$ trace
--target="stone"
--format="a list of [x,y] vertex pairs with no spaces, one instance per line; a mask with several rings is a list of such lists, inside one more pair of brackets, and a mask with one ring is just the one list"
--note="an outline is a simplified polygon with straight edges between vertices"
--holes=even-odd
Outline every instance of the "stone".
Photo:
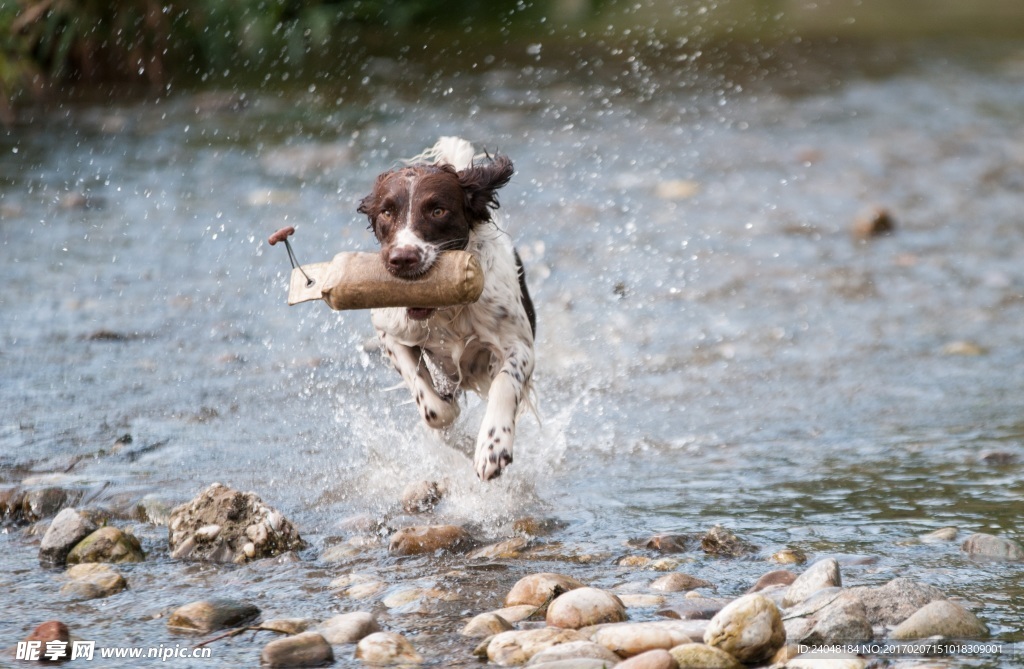
[[95,562],[117,563],[138,562],[144,561],[145,557],[138,539],[133,535],[125,533],[113,526],[106,526],[98,529],[74,546],[67,556],[66,560],[68,564]]
[[682,601],[658,612],[660,615],[680,620],[709,620],[723,609],[730,601],[718,598],[698,597],[690,597],[688,592],[687,597]]
[[895,220],[890,212],[882,207],[874,207],[857,216],[854,222],[852,230],[853,235],[856,239],[865,240],[881,236],[892,234],[896,228]]
[[534,664],[531,662],[528,666],[532,669],[610,669],[613,665],[607,661],[590,658],[572,658]]
[[848,589],[850,593],[855,596],[864,604],[867,618],[873,626],[887,626],[898,625],[916,611],[930,602],[945,599],[944,593],[933,586],[916,582],[907,578],[896,578],[881,586],[860,586]]
[[485,638],[506,631],[514,629],[513,625],[504,618],[495,613],[487,612],[478,615],[471,619],[462,629],[460,635],[473,638]]
[[569,591],[557,597],[548,605],[546,620],[548,626],[575,629],[603,623],[621,622],[627,619],[626,609],[615,595],[600,589],[588,587],[581,587]]
[[796,580],[797,575],[789,570],[779,569],[764,573],[753,586],[748,591],[748,593],[758,592],[772,586],[783,585],[787,586],[792,584]]
[[528,604],[537,607],[542,606],[554,597],[574,589],[584,587],[583,583],[571,577],[553,573],[537,573],[522,578],[515,584],[506,597],[506,606],[511,606]]
[[699,643],[689,643],[674,647],[669,651],[679,669],[742,669],[743,665],[738,660],[728,653],[718,648]]
[[423,658],[414,648],[411,643],[400,634],[392,632],[375,632],[365,637],[358,642],[354,657],[372,665],[388,665],[419,664],[423,663]]
[[173,559],[241,563],[280,555],[289,551],[300,550],[306,545],[293,525],[277,510],[265,504],[254,492],[243,493],[215,482],[189,502],[173,508],[168,524],[169,545]]
[[848,655],[839,655],[832,657],[825,654],[816,654],[812,657],[798,656],[787,661],[784,666],[787,669],[865,669],[868,665],[867,660],[859,657],[852,657]]
[[521,554],[522,550],[526,548],[530,543],[528,539],[524,537],[514,537],[496,543],[487,545],[470,552],[467,556],[467,559],[475,560],[486,559],[511,559],[518,558]]
[[445,489],[437,483],[432,481],[419,481],[408,484],[404,489],[401,495],[402,508],[408,513],[423,513],[432,510],[443,497]]
[[334,616],[320,624],[316,630],[328,643],[337,645],[344,644],[352,644],[373,633],[381,631],[374,614],[359,611]]
[[49,526],[41,541],[39,552],[39,563],[46,567],[56,567],[64,565],[68,554],[74,546],[98,529],[94,521],[74,508],[69,507],[58,513]]
[[576,659],[589,659],[600,660],[607,663],[611,666],[618,663],[621,659],[620,657],[603,646],[591,641],[572,641],[556,645],[543,650],[533,656],[528,663],[529,666],[540,665],[553,662]]
[[743,663],[754,664],[770,658],[786,642],[786,633],[778,607],[771,601],[757,593],[742,596],[724,607],[709,623],[703,638],[705,644],[725,651]]
[[890,634],[890,639],[901,640],[911,640],[939,636],[951,639],[979,639],[988,637],[989,633],[988,627],[972,613],[956,603],[948,600],[936,600],[925,605],[896,627]]
[[587,637],[575,630],[546,627],[538,629],[526,630],[515,630],[499,633],[486,642],[486,655],[489,660],[503,666],[526,664],[535,655],[546,649],[559,644],[574,641],[587,641]]
[[806,554],[801,549],[793,549],[787,548],[776,552],[771,556],[771,560],[779,564],[804,564],[807,560]]
[[626,660],[615,665],[615,669],[679,669],[676,661],[668,651],[663,649],[657,649],[642,653]]
[[25,638],[26,642],[41,641],[44,650],[47,642],[56,641],[61,641],[66,643],[70,641],[70,637],[68,628],[65,623],[56,620],[52,620],[39,624],[29,636]]
[[679,572],[673,572],[654,580],[650,585],[651,589],[663,592],[677,592],[702,588],[714,588],[712,584],[704,580]]
[[61,509],[75,503],[81,498],[82,491],[72,491],[59,487],[49,487],[31,489],[25,491],[22,503],[22,512],[25,520],[33,522],[56,515]]
[[922,543],[937,543],[942,542],[955,541],[959,533],[958,528],[950,526],[938,529],[920,536],[919,539]]
[[295,635],[273,640],[266,644],[262,650],[260,657],[261,665],[273,668],[296,667],[314,667],[333,663],[334,659],[333,651],[330,644],[319,634],[315,632],[304,632]]
[[516,624],[536,615],[542,617],[546,611],[536,606],[528,604],[521,604],[501,608],[490,612],[503,618],[512,624]]
[[105,564],[95,563],[84,563],[75,565],[68,569],[65,576],[71,580],[61,587],[61,594],[77,599],[94,599],[106,597],[122,591],[127,587],[126,581],[122,575]]
[[634,608],[651,608],[663,606],[666,600],[664,596],[660,595],[638,594],[622,593],[617,595],[622,603],[627,609]]
[[[677,621],[649,621],[647,622],[612,624],[598,626],[590,635],[591,640],[603,646],[621,657],[630,657],[657,649],[667,650],[693,640],[690,627]],[[589,630],[582,630],[585,634]]]
[[415,555],[433,553],[440,551],[459,551],[467,548],[473,543],[473,539],[465,529],[451,525],[430,525],[426,526],[415,526],[404,528],[395,533],[391,539],[388,550],[395,555]]
[[788,589],[783,601],[785,608],[798,604],[820,589],[831,587],[841,587],[842,583],[838,562],[833,558],[828,558],[817,561],[795,579]]
[[252,621],[260,615],[260,611],[256,606],[235,600],[223,598],[216,598],[189,603],[177,609],[168,618],[167,626],[174,631],[205,634],[222,629],[242,626]]
[[314,619],[306,618],[278,618],[264,621],[259,625],[260,629],[290,635],[296,635],[306,632],[317,623]]
[[710,555],[729,557],[742,557],[757,552],[757,547],[752,544],[741,539],[733,533],[721,526],[715,525],[701,538],[700,544],[703,551]]
[[644,548],[664,553],[678,553],[687,552],[694,549],[699,545],[700,539],[699,535],[685,534],[659,534],[651,537],[642,544]]
[[963,543],[961,547],[963,551],[971,555],[988,558],[1004,560],[1024,560],[1024,550],[1014,541],[993,535],[982,533],[976,533],[969,536]]
[[848,591],[840,591],[831,602],[815,612],[800,632],[787,622],[786,628],[788,641],[815,646],[870,641],[873,637],[872,625],[868,618],[864,604],[855,594]]

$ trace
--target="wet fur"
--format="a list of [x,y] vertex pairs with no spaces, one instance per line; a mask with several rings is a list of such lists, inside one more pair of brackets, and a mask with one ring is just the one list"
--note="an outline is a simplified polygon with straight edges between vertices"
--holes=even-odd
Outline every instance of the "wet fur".
[[517,418],[528,399],[534,364],[535,313],[525,282],[522,263],[496,218],[497,190],[509,182],[514,168],[508,157],[499,156],[475,163],[471,144],[456,138],[443,138],[412,165],[381,174],[357,210],[366,215],[381,246],[382,262],[394,275],[413,279],[428,270],[441,250],[464,249],[478,258],[486,278],[481,298],[472,304],[429,311],[392,308],[371,310],[371,318],[386,355],[409,388],[423,421],[432,429],[443,430],[454,423],[460,412],[459,398],[462,390],[471,389],[487,399],[487,409],[476,440],[474,467],[482,481],[497,477],[512,460]]

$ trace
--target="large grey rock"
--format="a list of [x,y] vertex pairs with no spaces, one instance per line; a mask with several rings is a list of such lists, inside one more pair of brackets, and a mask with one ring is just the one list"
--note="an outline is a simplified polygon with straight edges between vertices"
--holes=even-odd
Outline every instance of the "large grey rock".
[[843,591],[838,593],[832,601],[814,613],[810,619],[810,623],[803,633],[795,632],[794,627],[787,624],[788,641],[818,646],[868,641],[873,638],[873,630],[862,601],[851,593]]
[[280,512],[265,504],[256,494],[249,492],[243,493],[215,482],[191,501],[174,509],[169,520],[169,543],[172,558],[179,559],[242,563],[250,560],[276,556],[287,551],[298,550],[305,546],[297,530]]
[[917,610],[930,602],[945,599],[944,593],[933,586],[917,582],[908,578],[896,578],[882,586],[860,586],[848,589],[850,593],[858,598],[864,604],[866,617],[873,626],[890,626],[899,624]]
[[47,567],[64,566],[68,554],[75,545],[98,529],[94,521],[74,508],[66,508],[56,515],[44,535],[40,545],[39,556],[40,564]]
[[988,627],[972,613],[955,603],[948,600],[938,600],[925,605],[900,624],[891,632],[890,637],[897,640],[909,640],[940,636],[950,639],[977,639],[986,638],[989,634]]
[[1014,541],[993,535],[982,533],[976,533],[969,536],[962,544],[962,550],[972,555],[994,559],[1013,560],[1024,560],[1024,549]]

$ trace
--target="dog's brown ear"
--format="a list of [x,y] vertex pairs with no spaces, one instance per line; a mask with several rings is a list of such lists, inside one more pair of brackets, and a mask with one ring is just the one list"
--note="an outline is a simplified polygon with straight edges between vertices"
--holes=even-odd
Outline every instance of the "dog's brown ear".
[[466,195],[466,207],[468,216],[475,222],[489,221],[491,217],[490,210],[499,207],[496,191],[508,183],[514,172],[514,167],[508,156],[496,155],[490,162],[479,165],[475,165],[458,172],[458,180]]
[[384,172],[377,177],[373,188],[370,193],[361,200],[357,208],[357,212],[368,216],[372,225],[374,219],[379,213],[379,203],[381,187],[386,178],[393,172]]

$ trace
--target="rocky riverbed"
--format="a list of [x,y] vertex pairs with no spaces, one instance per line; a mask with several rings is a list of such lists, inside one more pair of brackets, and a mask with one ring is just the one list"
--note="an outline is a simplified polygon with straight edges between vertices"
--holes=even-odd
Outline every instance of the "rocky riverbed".
[[[907,667],[999,656],[1003,649],[977,611],[983,603],[949,595],[933,585],[901,576],[876,585],[843,579],[845,556],[818,555],[809,565],[802,551],[784,550],[763,558],[761,548],[718,525],[694,534],[653,534],[645,538],[622,538],[625,555],[559,555],[558,527],[533,518],[518,519],[512,537],[478,539],[469,528],[434,523],[429,510],[413,517],[421,524],[400,527],[384,519],[354,518],[342,523],[351,530],[332,547],[312,550],[285,513],[265,503],[258,495],[214,483],[158,521],[136,517],[134,527],[166,531],[165,544],[151,551],[185,569],[223,570],[238,581],[264,579],[264,565],[305,564],[319,574],[299,589],[328,590],[346,612],[323,618],[317,607],[247,595],[206,597],[154,612],[150,621],[119,620],[112,624],[129,640],[136,625],[164,625],[167,645],[174,638],[178,663],[202,662],[184,653],[215,654],[229,648],[233,658],[274,668],[356,663],[372,666],[471,666],[475,662],[546,669],[674,669],[762,667],[837,667],[855,669],[898,662]],[[18,540],[13,549],[35,553],[51,589],[60,591],[71,611],[82,600],[115,600],[127,587],[144,596],[147,588],[174,589],[173,584],[157,584],[145,574],[154,557],[145,554],[128,515],[88,506],[32,506],[35,495],[8,488],[3,514]],[[912,539],[923,546],[955,543],[964,554],[1017,567],[1024,558],[1019,544],[984,532],[965,535],[949,526]],[[58,619],[33,621],[20,644],[3,650],[9,660],[30,653],[71,653],[75,640],[89,639],[90,629]],[[385,552],[397,558],[415,557],[439,578],[432,587],[348,570],[347,560],[356,555]],[[747,561],[747,571],[758,575],[744,592],[686,573],[696,554],[724,561]],[[483,569],[505,574],[540,557],[554,570],[494,579],[489,588],[508,586],[497,609],[484,607],[488,598],[472,578]],[[410,484],[400,502],[405,509],[429,509],[442,501],[444,487],[427,482]],[[424,630],[424,622],[441,603],[457,607],[464,617],[457,627]],[[619,585],[596,586],[569,574],[579,562],[596,566],[600,582],[613,572]],[[48,495],[69,502],[76,496],[52,488]],[[139,517],[145,504],[132,507]]]

